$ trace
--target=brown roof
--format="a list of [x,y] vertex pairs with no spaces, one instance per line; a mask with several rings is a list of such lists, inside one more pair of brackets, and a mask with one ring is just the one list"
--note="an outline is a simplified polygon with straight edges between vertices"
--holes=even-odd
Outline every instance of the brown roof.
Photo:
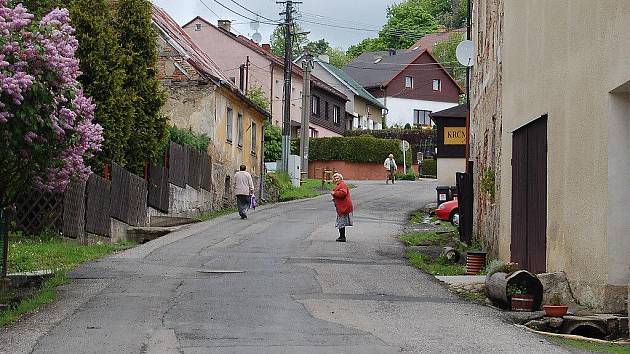
[[432,53],[434,45],[441,41],[447,40],[451,34],[456,33],[466,33],[466,28],[461,28],[459,29],[455,29],[451,31],[447,32],[439,32],[426,35],[420,39],[410,47],[407,51],[420,50],[427,50]]
[[234,84],[227,77],[212,60],[168,14],[165,10],[152,4],[152,19],[154,23],[167,38],[168,36],[169,44],[179,51],[182,56],[186,57],[187,62],[203,75],[217,82],[217,84],[226,87],[233,93],[246,102],[265,116],[270,118],[270,113],[261,108],[252,101]]
[[[193,23],[194,21],[199,20],[212,27],[259,54],[280,67],[284,68],[284,58],[276,55],[264,49],[260,45],[248,38],[242,35],[237,35],[222,28],[216,26],[199,16],[198,16],[181,27],[186,27]],[[314,85],[327,91],[348,101],[347,96],[313,75],[310,76]],[[292,72],[299,77],[303,77],[303,71],[300,66],[293,64],[292,67]]]

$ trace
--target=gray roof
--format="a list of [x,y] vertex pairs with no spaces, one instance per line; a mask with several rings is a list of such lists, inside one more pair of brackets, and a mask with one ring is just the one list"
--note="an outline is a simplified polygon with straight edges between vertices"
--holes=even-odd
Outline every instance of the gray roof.
[[409,52],[399,51],[394,55],[390,55],[388,51],[382,51],[378,52],[371,52],[363,53],[342,69],[345,72],[363,87],[375,87],[384,86],[404,69],[406,65],[411,63],[425,51],[415,51]]
[[444,110],[431,113],[430,116],[432,118],[467,118],[468,109],[466,104],[460,104],[462,105],[455,106]]
[[364,99],[370,103],[382,109],[386,109],[386,107],[367,91],[357,82],[345,72],[331,64],[315,59],[315,61],[321,65],[324,69],[328,71],[334,76],[341,80],[350,89],[354,92],[360,97]]

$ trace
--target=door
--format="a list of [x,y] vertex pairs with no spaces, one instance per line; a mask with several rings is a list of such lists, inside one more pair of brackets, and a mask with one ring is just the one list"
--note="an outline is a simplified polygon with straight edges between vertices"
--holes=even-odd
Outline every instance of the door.
[[511,236],[511,257],[513,262],[517,262],[524,269],[538,273],[546,271],[546,224],[547,202],[547,116],[542,117],[513,133],[512,167],[512,213]]

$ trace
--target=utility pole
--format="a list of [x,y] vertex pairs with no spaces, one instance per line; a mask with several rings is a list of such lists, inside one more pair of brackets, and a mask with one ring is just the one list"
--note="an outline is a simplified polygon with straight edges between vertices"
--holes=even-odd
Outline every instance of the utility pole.
[[304,88],[303,86],[302,109],[301,132],[300,147],[301,169],[302,176],[303,178],[305,173],[308,177],[308,157],[309,153],[310,123],[311,105],[310,82],[311,69],[313,64],[312,57],[306,50],[302,64],[303,70],[303,80]]
[[283,122],[282,155],[280,170],[288,171],[288,160],[290,152],[291,134],[291,118],[290,114],[291,100],[292,57],[291,54],[292,53],[293,35],[293,5],[301,3],[290,0],[285,1],[278,1],[277,4],[285,4],[286,6],[285,12],[279,14],[281,15],[285,14],[285,21],[283,25],[285,26],[285,47],[284,70]]
[[245,87],[244,91],[247,96],[249,89],[249,75],[250,59],[248,55],[247,57],[245,67]]

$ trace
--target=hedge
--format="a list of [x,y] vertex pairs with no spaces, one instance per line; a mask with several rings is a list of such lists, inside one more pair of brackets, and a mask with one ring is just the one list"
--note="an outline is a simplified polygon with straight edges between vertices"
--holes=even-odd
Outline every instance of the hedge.
[[[399,149],[400,140],[396,139],[380,139],[365,135],[367,136],[316,138],[310,139],[309,154],[309,160],[314,161],[318,160],[323,161],[336,161],[334,160],[363,163],[383,163],[390,153],[394,154],[395,160],[402,166],[403,154]],[[411,165],[412,161],[412,148],[406,153],[407,165]]]
[[[367,135],[382,139],[396,139],[405,140],[409,142],[413,151],[418,152],[434,151],[437,130],[433,129],[428,130],[424,129],[384,129],[382,130],[350,130],[345,132],[344,135],[348,137],[355,136],[363,136]],[[416,161],[416,156],[413,156],[414,162]]]
[[421,171],[423,176],[437,176],[437,161],[432,159],[424,159],[422,167],[422,171]]

